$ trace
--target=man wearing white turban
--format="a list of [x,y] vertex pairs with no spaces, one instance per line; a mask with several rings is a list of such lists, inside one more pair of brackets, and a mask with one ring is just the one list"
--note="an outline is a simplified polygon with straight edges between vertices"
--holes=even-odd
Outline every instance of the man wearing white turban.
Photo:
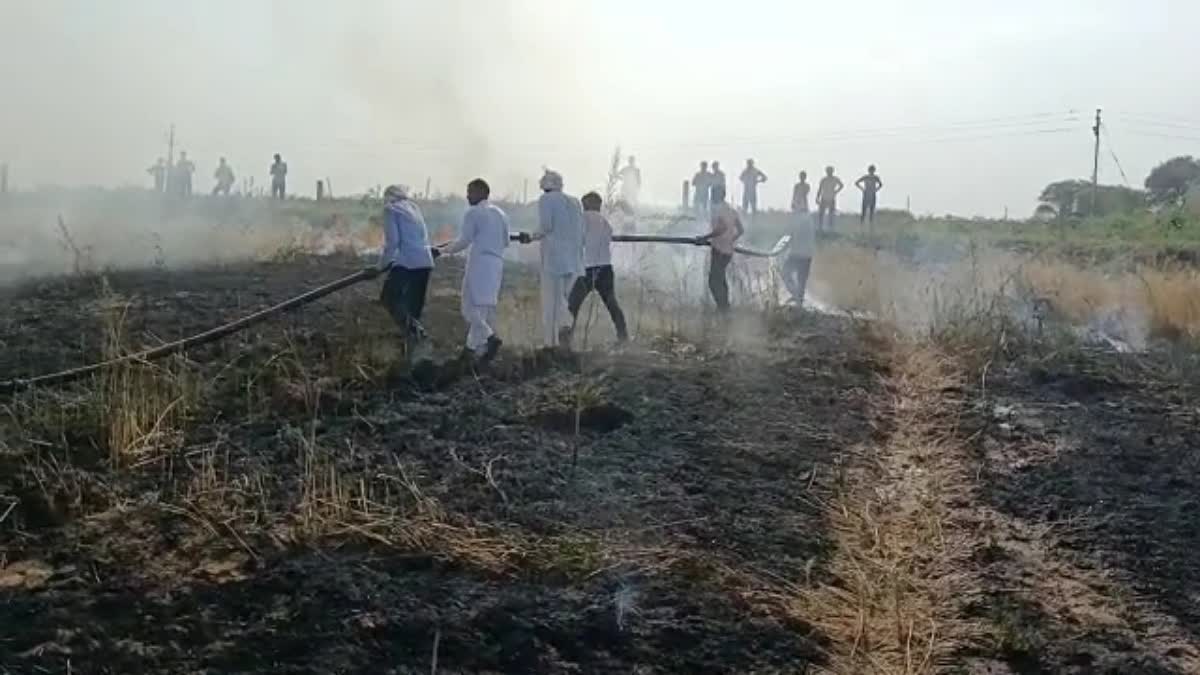
[[381,300],[391,316],[404,332],[411,361],[428,360],[428,347],[425,332],[420,322],[435,254],[430,248],[426,224],[418,205],[408,198],[407,190],[403,186],[391,185],[384,192],[383,226],[385,242],[379,259],[378,270],[389,272],[381,293]]
[[547,170],[539,183],[543,192],[538,201],[539,229],[532,237],[541,243],[541,288],[543,343],[545,347],[554,347],[569,341],[572,320],[567,303],[567,297],[575,278],[582,274],[583,236],[583,216],[581,203],[578,199],[564,193],[562,176],[556,172]]

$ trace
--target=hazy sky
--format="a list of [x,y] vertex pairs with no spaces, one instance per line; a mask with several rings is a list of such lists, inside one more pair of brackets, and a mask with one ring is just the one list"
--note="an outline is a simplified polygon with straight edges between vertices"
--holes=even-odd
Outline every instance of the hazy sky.
[[602,186],[611,149],[618,144],[638,157],[651,199],[672,204],[700,159],[720,159],[731,178],[751,155],[769,176],[761,200],[782,207],[798,170],[834,164],[848,183],[874,161],[886,183],[881,205],[902,207],[909,196],[917,212],[1027,215],[1045,182],[1091,174],[1091,115],[1103,106],[1111,140],[1100,159],[1103,180],[1122,183],[1110,146],[1135,186],[1155,162],[1174,154],[1200,154],[1200,66],[1196,57],[1200,4],[1195,0],[861,0],[855,2],[647,0],[313,0],[0,0],[0,161],[10,162],[14,184],[145,184],[145,168],[166,150],[166,129],[175,122],[178,146],[198,161],[200,186],[207,187],[218,156],[227,156],[240,177],[251,175],[262,185],[274,151],[290,162],[293,189],[310,194],[317,177],[329,177],[339,194],[397,181],[456,192],[475,174],[488,177],[497,192],[518,194],[526,177],[534,183],[544,164],[561,170],[576,193]]

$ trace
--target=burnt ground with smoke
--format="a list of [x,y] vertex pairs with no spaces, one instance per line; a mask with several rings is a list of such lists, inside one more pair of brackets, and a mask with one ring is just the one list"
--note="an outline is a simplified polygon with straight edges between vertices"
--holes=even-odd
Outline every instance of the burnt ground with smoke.
[[[363,285],[178,360],[52,391],[27,392],[4,402],[0,456],[0,672],[803,672],[843,638],[818,630],[793,599],[799,587],[832,581],[825,570],[833,552],[826,510],[850,470],[891,434],[890,419],[871,410],[890,368],[850,320],[811,314],[770,317],[764,342],[732,349],[719,333],[643,336],[626,350],[593,349],[574,355],[510,350],[486,373],[447,361],[430,373],[409,373],[371,285]],[[987,582],[965,620],[984,623],[988,636],[939,667],[981,663],[979,672],[1183,672],[1200,657],[1199,581],[1189,561],[1197,545],[1197,391],[1151,357],[1034,348],[996,363],[968,393],[972,411],[953,432],[976,451],[979,503],[954,505],[991,526],[978,531],[972,570]],[[356,269],[353,260],[302,259],[180,272],[135,272],[35,283],[9,291],[0,325],[0,374],[20,376],[91,362],[114,349],[190,335]],[[427,321],[447,359],[462,335],[453,261],[436,273]]]

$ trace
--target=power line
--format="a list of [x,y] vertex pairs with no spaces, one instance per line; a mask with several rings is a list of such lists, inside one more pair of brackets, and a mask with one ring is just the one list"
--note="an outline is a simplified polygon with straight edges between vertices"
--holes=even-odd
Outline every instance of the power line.
[[1127,129],[1126,133],[1133,135],[1149,137],[1154,137],[1168,139],[1200,142],[1200,136],[1187,136],[1165,133],[1133,129]]
[[1106,124],[1100,127],[1103,133],[1111,156],[1126,186],[1127,187],[1131,187],[1129,180],[1115,151],[1108,129],[1108,125]]

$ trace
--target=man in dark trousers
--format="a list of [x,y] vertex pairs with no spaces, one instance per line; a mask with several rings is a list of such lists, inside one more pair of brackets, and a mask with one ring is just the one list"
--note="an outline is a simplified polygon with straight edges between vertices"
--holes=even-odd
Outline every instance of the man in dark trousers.
[[697,245],[709,244],[711,248],[709,279],[709,287],[718,310],[722,314],[727,314],[730,310],[727,270],[733,258],[736,242],[744,233],[744,228],[736,211],[726,201],[726,192],[724,186],[716,185],[711,190],[712,214],[712,228],[710,233],[694,240]]
[[385,241],[378,264],[379,271],[388,273],[381,295],[381,301],[397,324],[403,331],[411,362],[430,360],[430,350],[424,329],[420,322],[425,302],[429,279],[434,263],[434,253],[430,247],[426,223],[417,204],[409,199],[406,188],[393,184],[384,191],[383,225]]
[[859,178],[855,183],[862,193],[862,209],[860,217],[860,224],[869,222],[873,225],[876,210],[877,194],[883,187],[882,181],[876,173],[876,165],[870,165],[866,174]]
[[615,282],[611,256],[612,226],[601,213],[602,199],[598,193],[590,192],[581,198],[584,221],[584,275],[576,279],[568,297],[568,308],[572,316],[572,333],[578,320],[578,314],[586,297],[594,290],[598,292],[613,321],[618,341],[623,342],[628,340],[626,321],[615,294]]
[[844,187],[843,181],[835,175],[834,167],[828,166],[825,171],[826,175],[820,181],[816,198],[818,206],[817,226],[819,230],[832,230],[836,216],[836,205],[837,197]]
[[758,197],[757,193],[759,184],[767,181],[767,176],[761,170],[756,167],[753,159],[747,159],[745,168],[740,176],[740,180],[743,184],[742,201],[742,211],[749,215],[757,215]]
[[274,161],[270,168],[272,198],[285,199],[286,193],[286,179],[288,171],[287,163],[282,161],[280,154],[274,154]]

